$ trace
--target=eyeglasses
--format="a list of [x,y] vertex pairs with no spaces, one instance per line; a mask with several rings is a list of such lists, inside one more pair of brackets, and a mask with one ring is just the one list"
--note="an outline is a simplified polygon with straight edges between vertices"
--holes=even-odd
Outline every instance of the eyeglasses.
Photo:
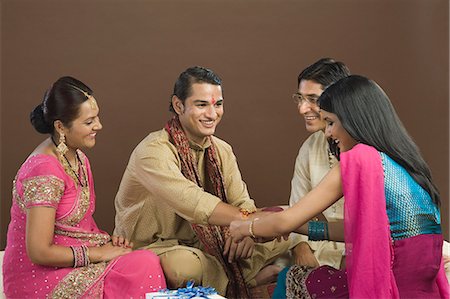
[[294,93],[292,96],[292,97],[294,101],[297,105],[301,105],[305,102],[306,102],[312,105],[318,105],[318,98],[320,97],[314,96],[305,96],[299,93]]

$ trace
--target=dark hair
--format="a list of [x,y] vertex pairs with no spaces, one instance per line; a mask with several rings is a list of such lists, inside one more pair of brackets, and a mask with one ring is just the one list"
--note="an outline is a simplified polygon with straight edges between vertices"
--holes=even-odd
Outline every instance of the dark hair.
[[421,155],[417,146],[407,132],[385,92],[373,81],[359,75],[352,75],[340,80],[326,89],[319,98],[320,109],[336,114],[345,129],[353,139],[360,143],[369,145],[386,154],[403,167],[412,176],[414,180],[428,192],[435,203],[440,205],[440,197],[438,189],[432,180],[430,169]]
[[90,95],[93,93],[90,88],[80,81],[72,77],[66,76],[58,79],[45,94],[42,103],[37,106],[30,114],[30,120],[35,129],[40,133],[45,134],[54,134],[54,121],[59,120],[66,126],[69,127],[79,114],[79,109],[81,104],[88,99],[84,92]]
[[322,85],[323,89],[326,89],[330,85],[342,78],[349,76],[350,72],[347,66],[343,63],[335,60],[331,58],[322,58],[306,68],[298,75],[298,87],[302,80],[311,80],[316,82]]
[[[181,100],[183,104],[187,97],[190,97],[192,89],[191,88],[194,83],[207,83],[215,85],[221,85],[222,81],[219,76],[215,74],[212,70],[199,66],[195,66],[187,69],[179,75],[177,80],[174,85],[174,88],[172,96],[177,96]],[[174,112],[176,111],[173,108],[171,100],[170,101],[169,111]]]

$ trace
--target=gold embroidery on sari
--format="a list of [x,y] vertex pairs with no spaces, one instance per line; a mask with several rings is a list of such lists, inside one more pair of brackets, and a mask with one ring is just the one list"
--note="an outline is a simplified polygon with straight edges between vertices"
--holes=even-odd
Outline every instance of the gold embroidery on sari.
[[17,173],[13,181],[12,195],[14,201],[15,200],[19,207],[22,211],[25,211],[25,206],[23,201],[19,194],[18,194],[16,186],[17,180],[17,175],[18,177]]
[[81,190],[75,204],[75,206],[73,210],[70,214],[63,218],[57,220],[57,223],[60,224],[73,226],[80,222],[84,217],[86,213],[90,206],[90,194],[89,187],[81,187]]
[[88,291],[83,297],[84,298],[103,298],[104,288],[104,280],[97,282],[93,287],[91,287]]
[[[85,267],[77,268],[72,271],[63,278],[54,289],[52,293],[49,296],[49,298],[79,298],[84,295],[87,290],[97,281],[100,276],[105,270],[107,266],[107,262],[100,262],[102,263],[91,264]],[[94,290],[102,289],[102,286],[95,285]],[[103,281],[100,281],[96,284],[103,284]]]
[[59,160],[63,167],[67,175],[71,177],[74,182],[76,189],[80,188],[79,196],[75,202],[74,212],[69,214],[68,216],[58,220],[57,222],[63,224],[72,226],[80,222],[84,217],[90,206],[90,195],[89,184],[87,174],[87,170],[85,162],[86,157],[81,151],[77,150],[78,155],[80,156],[81,168],[81,180],[85,182],[85,187],[81,186],[75,174],[71,169],[69,164],[65,159],[59,158]]
[[26,206],[31,204],[35,205],[46,204],[50,204],[56,208],[64,192],[64,181],[55,176],[51,175],[45,176],[37,176],[26,179],[23,182],[23,198],[19,196],[19,195],[16,189],[16,179],[14,180],[13,195],[21,209],[25,210]]
[[66,236],[68,237],[77,239],[83,242],[83,243],[88,241],[91,246],[101,246],[109,242],[111,237],[107,234],[98,233],[76,232],[68,231],[61,229],[55,229],[55,235],[59,235]]

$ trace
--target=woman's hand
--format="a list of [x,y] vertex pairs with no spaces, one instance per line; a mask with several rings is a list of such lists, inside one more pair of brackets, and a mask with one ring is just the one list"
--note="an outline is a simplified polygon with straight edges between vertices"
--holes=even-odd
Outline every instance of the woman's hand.
[[114,246],[117,246],[127,248],[132,248],[134,244],[127,239],[122,236],[113,235],[111,238],[111,241]]
[[117,257],[124,255],[131,252],[133,250],[129,247],[126,247],[114,245],[113,244],[112,242],[108,242],[108,243],[102,246],[98,247],[89,247],[89,255],[90,261],[94,263],[99,262],[107,262],[116,258]]
[[[232,221],[230,224],[230,235],[233,242],[238,243],[245,237],[250,236],[250,226],[259,220],[261,218],[253,218],[255,219],[245,221],[239,220]],[[253,241],[257,243],[262,243],[271,241],[275,239],[279,242],[283,240],[289,240],[289,234],[285,234],[285,235],[273,237],[259,237],[253,238]],[[274,213],[272,212],[263,212],[266,213]]]
[[115,258],[126,254],[132,251],[133,243],[128,240],[122,236],[113,235],[111,238],[111,242],[99,247],[90,247],[89,252],[91,262],[100,262],[104,261],[106,262],[111,260]]

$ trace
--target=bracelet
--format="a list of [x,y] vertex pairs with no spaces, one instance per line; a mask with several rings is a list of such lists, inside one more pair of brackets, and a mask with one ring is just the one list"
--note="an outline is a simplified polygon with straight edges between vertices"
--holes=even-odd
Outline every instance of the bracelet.
[[88,247],[84,245],[83,245],[85,249],[84,252],[85,261],[85,265],[87,266],[91,263],[89,255],[89,247]]
[[255,234],[254,233],[253,229],[254,223],[257,220],[259,220],[259,218],[255,218],[251,220],[249,227],[249,233],[252,238],[255,239],[257,238]]
[[74,262],[73,264],[73,268],[88,266],[90,263],[88,247],[86,245],[82,245],[80,246],[70,246],[70,247],[72,251]]
[[328,240],[329,238],[328,223],[323,221],[309,221],[308,224],[308,234],[309,240],[316,241],[324,240]]
[[255,211],[251,211],[247,209],[241,208],[239,211],[241,215],[241,219],[248,219],[249,215],[253,214],[254,212],[255,214]]
[[70,246],[71,252],[72,250],[73,260],[73,268],[74,268],[78,267],[76,266],[78,262],[77,257],[78,256],[75,250],[75,247],[74,246]]

